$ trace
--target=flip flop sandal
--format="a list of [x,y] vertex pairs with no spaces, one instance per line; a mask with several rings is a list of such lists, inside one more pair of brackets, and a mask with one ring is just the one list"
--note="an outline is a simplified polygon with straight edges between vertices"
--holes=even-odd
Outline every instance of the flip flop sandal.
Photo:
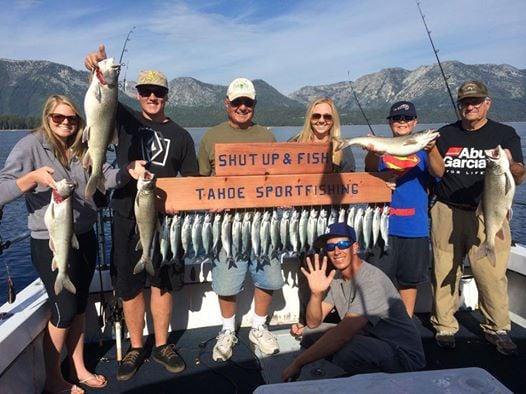
[[[79,381],[78,384],[88,387],[92,389],[100,389],[106,387],[106,386],[108,382],[105,376],[104,375],[92,374],[89,378]],[[93,385],[88,383],[94,380],[98,382],[99,382],[103,383],[99,385]]]
[[84,393],[85,391],[80,387],[76,385],[72,385],[71,388],[52,392],[45,390],[42,391],[43,394],[60,394],[65,393],[63,394],[70,393],[68,394],[75,393]]

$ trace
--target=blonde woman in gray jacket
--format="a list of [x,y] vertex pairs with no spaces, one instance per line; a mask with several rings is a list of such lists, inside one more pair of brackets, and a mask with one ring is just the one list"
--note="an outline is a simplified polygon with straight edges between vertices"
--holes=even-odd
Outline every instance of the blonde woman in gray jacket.
[[[40,127],[20,140],[10,153],[0,174],[0,207],[21,196],[25,197],[28,214],[28,226],[31,233],[31,258],[35,269],[45,286],[51,307],[51,315],[43,341],[46,372],[45,392],[58,392],[83,393],[81,386],[92,388],[101,388],[107,385],[106,377],[88,371],[83,359],[85,315],[90,283],[95,270],[97,242],[93,228],[97,215],[97,208],[92,198],[85,198],[84,191],[89,174],[80,164],[88,146],[82,141],[83,120],[75,104],[66,96],[52,95],[45,101]],[[69,251],[68,274],[76,290],[76,295],[66,290],[55,294],[54,285],[58,270],[53,271],[51,265],[53,254],[49,246],[49,234],[44,221],[44,215],[48,207],[55,182],[64,179],[74,182],[77,186],[71,197],[73,210],[74,230],[80,248]],[[105,163],[104,172],[107,189],[121,187],[144,171],[144,161],[131,162],[125,169],[114,169]],[[67,348],[71,375],[63,378],[60,368],[60,353],[65,344]]]

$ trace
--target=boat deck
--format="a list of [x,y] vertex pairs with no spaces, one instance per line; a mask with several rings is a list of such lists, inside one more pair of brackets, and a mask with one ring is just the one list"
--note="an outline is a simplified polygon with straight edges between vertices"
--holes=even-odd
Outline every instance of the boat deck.
[[[88,364],[109,378],[108,386],[103,390],[96,390],[100,393],[137,393],[141,392],[158,393],[179,392],[202,393],[251,393],[259,386],[266,383],[277,383],[280,372],[291,357],[292,353],[258,359],[249,346],[248,328],[241,328],[238,334],[239,340],[231,360],[227,362],[217,363],[211,359],[211,352],[219,326],[173,332],[170,339],[175,343],[187,366],[185,371],[176,375],[170,373],[154,361],[146,362],[131,380],[124,382],[117,381],[114,342],[104,342],[101,348],[98,344],[89,344],[87,350]],[[419,327],[425,349],[427,361],[426,370],[433,370],[470,367],[479,367],[485,369],[514,393],[526,392],[524,369],[526,362],[526,328],[516,324],[512,324],[512,337],[518,346],[520,354],[509,358],[498,353],[492,345],[486,342],[479,326],[480,316],[479,312],[458,312],[457,316],[462,327],[457,335],[457,345],[455,350],[445,350],[436,346],[429,320],[429,314],[417,314],[415,321]],[[299,345],[288,333],[288,327],[281,326],[271,328],[278,336],[281,349],[297,349]],[[332,377],[338,370],[325,363],[326,372],[317,367],[318,377],[308,374],[311,379]],[[147,348],[153,345],[147,341]]]

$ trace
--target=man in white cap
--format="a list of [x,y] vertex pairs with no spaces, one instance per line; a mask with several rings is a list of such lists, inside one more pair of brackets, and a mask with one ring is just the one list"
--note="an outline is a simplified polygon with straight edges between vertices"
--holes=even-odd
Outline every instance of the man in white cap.
[[[274,354],[280,351],[274,335],[267,328],[266,323],[269,306],[272,300],[273,291],[281,289],[283,285],[283,281],[280,262],[274,258],[270,263],[263,266],[244,260],[229,264],[222,262],[215,262],[212,272],[212,287],[218,296],[223,323],[222,329],[219,334],[213,350],[213,360],[218,361],[225,361],[231,357],[233,348],[237,341],[235,330],[236,297],[240,292],[248,270],[255,285],[254,298],[255,312],[249,337],[250,341],[256,345],[263,354]],[[209,129],[202,138],[198,152],[199,171],[202,176],[209,176],[215,174],[214,161],[216,143],[276,142],[274,135],[266,128],[253,123],[254,111],[256,103],[256,93],[253,83],[245,78],[237,78],[229,85],[224,103],[227,112],[228,120]]]
[[[168,330],[172,314],[173,298],[171,292],[182,288],[184,276],[184,265],[178,263],[161,266],[159,244],[155,241],[153,249],[153,259],[155,271],[153,276],[144,272],[133,274],[133,268],[139,259],[142,252],[136,250],[138,236],[135,229],[134,201],[137,190],[136,181],[130,181],[126,186],[113,193],[111,205],[113,211],[111,271],[113,285],[118,297],[122,298],[124,315],[127,328],[130,334],[130,347],[118,369],[117,380],[128,380],[137,372],[147,355],[143,348],[143,334],[146,303],[143,293],[147,278],[151,287],[151,299],[150,304],[155,336],[155,347],[152,352],[152,358],[173,373],[180,372],[186,368],[183,359],[176,353],[174,344],[168,343]],[[165,111],[169,90],[167,80],[164,74],[156,70],[140,71],[136,87],[141,113],[119,103],[116,118],[116,126],[118,133],[117,162],[120,167],[131,159],[145,161],[147,170],[159,177],[174,177],[178,175],[196,175],[198,170],[193,139],[187,131],[166,116]],[[96,68],[98,62],[106,58],[105,47],[101,45],[98,51],[87,55],[85,59],[85,67],[90,70]]]

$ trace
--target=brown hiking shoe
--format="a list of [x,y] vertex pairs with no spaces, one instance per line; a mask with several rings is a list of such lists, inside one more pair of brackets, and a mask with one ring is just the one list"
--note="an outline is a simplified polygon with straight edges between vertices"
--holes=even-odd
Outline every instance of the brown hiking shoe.
[[511,339],[508,332],[504,330],[499,330],[495,332],[485,332],[485,339],[492,344],[496,346],[497,351],[502,354],[507,356],[514,355],[518,355],[518,350],[517,346]]

